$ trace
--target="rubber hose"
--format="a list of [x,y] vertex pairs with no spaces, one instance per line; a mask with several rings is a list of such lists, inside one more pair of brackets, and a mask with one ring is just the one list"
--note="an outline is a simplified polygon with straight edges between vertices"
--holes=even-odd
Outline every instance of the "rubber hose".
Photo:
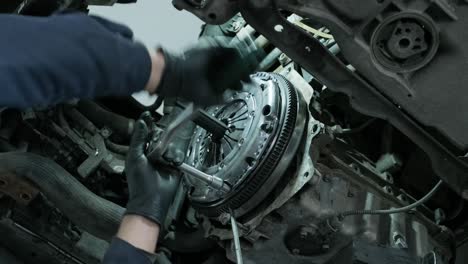
[[112,129],[116,133],[120,135],[127,136],[131,136],[134,126],[135,121],[131,119],[125,117],[114,113],[105,109],[96,103],[92,101],[88,100],[81,100],[78,104],[78,110],[90,120],[94,123],[100,126],[106,126]]
[[77,226],[94,235],[102,239],[109,241],[116,233],[125,209],[120,206],[115,204],[96,195],[89,190],[58,164],[51,160],[32,153],[14,152],[9,152],[5,153],[0,153],[0,171],[7,171],[13,173],[19,177],[24,177],[33,182],[48,199],[66,216]]
[[105,143],[108,149],[113,152],[120,154],[125,155],[127,154],[129,150],[129,146],[123,145],[118,144],[113,142],[109,140],[106,140]]

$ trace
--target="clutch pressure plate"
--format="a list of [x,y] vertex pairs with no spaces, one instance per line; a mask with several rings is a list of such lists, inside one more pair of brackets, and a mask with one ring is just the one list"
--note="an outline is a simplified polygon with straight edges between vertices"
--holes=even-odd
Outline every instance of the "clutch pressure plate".
[[236,216],[241,216],[258,206],[273,189],[281,178],[296,152],[306,125],[307,109],[301,95],[297,91],[284,77],[276,74],[259,73],[252,76],[250,81],[243,84],[243,88],[239,91],[229,91],[225,93],[226,104],[206,108],[208,114],[224,123],[228,129],[222,138],[214,138],[211,133],[200,127],[195,129],[188,155],[187,162],[193,166],[209,174],[218,176],[231,186],[231,190],[227,193],[213,189],[197,179],[186,177],[186,182],[189,187],[189,197],[193,206],[206,215],[213,217],[232,210]]

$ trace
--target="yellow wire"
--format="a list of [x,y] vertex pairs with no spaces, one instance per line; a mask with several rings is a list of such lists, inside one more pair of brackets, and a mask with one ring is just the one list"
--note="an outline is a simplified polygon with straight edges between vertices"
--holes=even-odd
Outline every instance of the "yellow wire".
[[323,38],[329,39],[333,39],[334,37],[330,34],[325,33],[309,26],[305,24],[300,21],[295,21],[294,24],[306,31],[310,33],[314,34]]

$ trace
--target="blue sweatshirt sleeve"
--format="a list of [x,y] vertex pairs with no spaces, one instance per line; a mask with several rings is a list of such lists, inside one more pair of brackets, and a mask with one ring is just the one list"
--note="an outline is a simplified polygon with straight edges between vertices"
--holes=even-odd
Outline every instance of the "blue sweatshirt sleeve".
[[115,237],[112,241],[110,246],[103,260],[102,264],[152,264],[153,262],[149,256],[149,254],[141,250],[136,248],[125,241]]
[[143,90],[149,78],[151,69],[151,60],[148,52],[142,44],[133,41],[133,34],[130,29],[122,25],[111,22],[102,18],[89,16],[84,14],[74,13],[54,15],[49,17],[32,17],[0,14],[0,107],[22,108],[51,105],[73,98],[91,98],[110,95],[129,95],[133,92]]

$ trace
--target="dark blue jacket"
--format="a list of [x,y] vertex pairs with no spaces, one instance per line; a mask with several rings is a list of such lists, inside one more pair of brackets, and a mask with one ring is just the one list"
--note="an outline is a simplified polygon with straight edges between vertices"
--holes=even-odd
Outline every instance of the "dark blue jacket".
[[118,238],[114,238],[109,249],[104,257],[103,264],[152,264],[155,258],[156,257],[149,254],[143,251],[134,247],[128,243]]
[[58,103],[73,98],[90,98],[109,95],[129,95],[136,91],[143,90],[150,74],[151,66],[151,61],[147,50],[143,45],[132,40],[133,34],[129,28],[100,18],[77,13],[55,15],[48,17],[34,17],[0,14],[0,107],[23,108],[34,106],[46,106]]
[[[108,95],[129,95],[136,91],[143,90],[150,74],[151,64],[148,52],[144,46],[132,40],[133,34],[131,30],[124,26],[110,22],[101,18],[88,16],[83,14],[62,14],[44,18],[9,15],[0,15],[0,107],[23,108],[34,106],[46,106],[58,103],[73,98],[91,98]],[[104,259],[104,264],[148,264],[153,263],[146,253],[119,239],[114,239]]]

